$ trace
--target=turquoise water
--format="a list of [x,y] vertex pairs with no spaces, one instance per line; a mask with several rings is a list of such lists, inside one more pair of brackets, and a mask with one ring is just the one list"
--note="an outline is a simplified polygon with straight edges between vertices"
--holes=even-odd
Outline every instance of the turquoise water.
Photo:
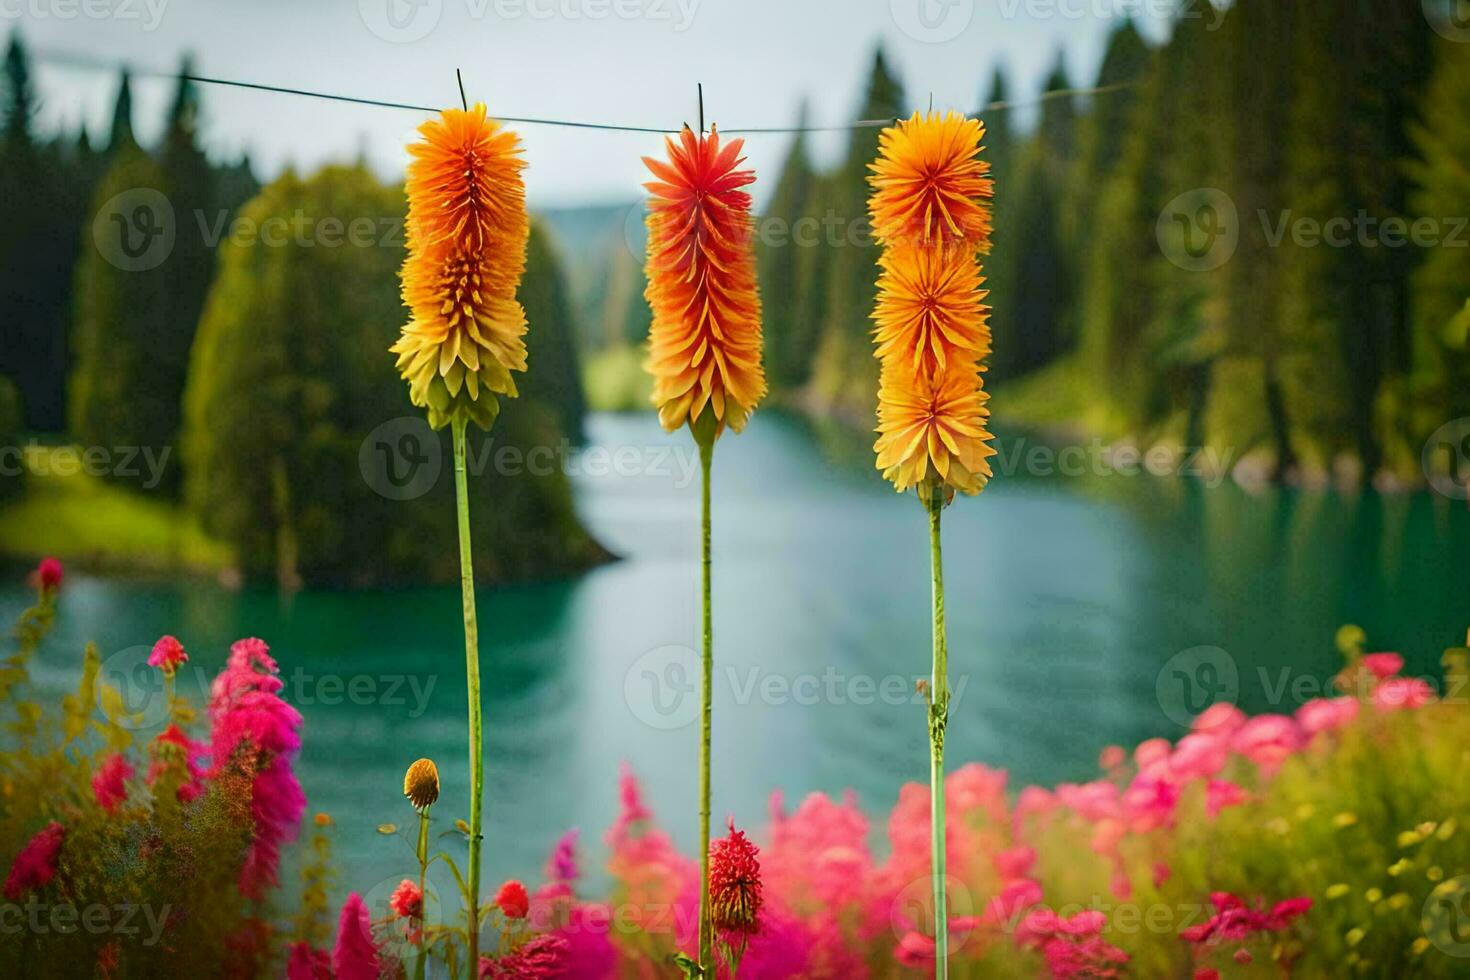
[[[1470,613],[1470,510],[1429,493],[1388,497],[1276,490],[1253,495],[1233,485],[1144,476],[1032,476],[1000,476],[979,500],[963,500],[944,515],[952,681],[956,696],[947,748],[952,765],[976,759],[1011,771],[1013,784],[1088,778],[1100,747],[1182,732],[1181,722],[1209,696],[1232,697],[1250,711],[1288,709],[1326,684],[1337,667],[1332,634],[1345,621],[1365,626],[1372,646],[1404,652],[1410,673],[1435,674],[1440,651],[1463,640]],[[913,499],[894,496],[859,453],[832,455],[800,421],[763,412],[741,436],[721,440],[715,465],[714,510],[716,679],[714,814],[760,827],[773,789],[794,803],[808,792],[853,789],[880,825],[903,780],[927,779],[925,718],[911,691],[929,667],[929,575],[924,512]],[[694,651],[698,646],[698,491],[687,434],[666,435],[646,416],[595,416],[589,427],[593,454],[576,459],[579,504],[592,531],[622,559],[571,581],[480,592],[487,734],[487,883],[509,874],[535,879],[548,848],[566,827],[581,827],[589,866],[602,863],[601,835],[615,813],[618,766],[626,761],[643,779],[650,803],[684,848],[694,840]],[[342,889],[378,890],[413,870],[408,844],[376,834],[377,824],[412,820],[400,793],[403,769],[419,755],[435,758],[444,777],[439,827],[466,812],[463,651],[457,588],[380,592],[237,593],[198,583],[140,584],[71,577],[58,630],[37,663],[38,682],[51,690],[73,683],[81,644],[96,640],[114,683],[124,683],[150,721],[159,707],[136,683],[138,661],[161,632],[178,634],[194,659],[180,684],[198,700],[233,639],[256,634],[270,643],[307,726],[299,770],[313,808],[334,816]],[[16,587],[0,594],[0,612],[13,615],[25,597]]]

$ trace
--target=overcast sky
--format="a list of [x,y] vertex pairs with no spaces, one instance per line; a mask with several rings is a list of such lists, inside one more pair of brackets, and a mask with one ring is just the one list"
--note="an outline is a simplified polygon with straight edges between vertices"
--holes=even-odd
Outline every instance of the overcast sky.
[[[1062,48],[1075,85],[1092,83],[1107,35],[1130,10],[1148,35],[1159,36],[1171,0],[243,0],[0,0],[0,32],[18,24],[37,57],[56,52],[129,63],[142,70],[173,70],[184,50],[194,53],[199,74],[426,105],[457,104],[454,68],[463,68],[469,99],[486,101],[492,113],[673,128],[695,118],[695,82],[704,83],[707,119],[727,128],[790,125],[805,98],[815,124],[838,124],[853,117],[876,43],[882,43],[916,109],[933,97],[935,108],[973,109],[997,61],[1007,67],[1016,99],[1033,98]],[[385,177],[402,171],[403,147],[421,118],[417,113],[208,86],[204,94],[205,142],[214,156],[250,151],[258,176],[268,179],[288,164],[306,169],[363,154]],[[531,202],[539,206],[632,201],[645,175],[638,156],[659,151],[660,136],[523,125]],[[47,63],[36,66],[43,128],[87,122],[95,138],[103,137],[116,89],[116,75]],[[145,145],[157,137],[173,83],[139,78],[135,83],[135,129]],[[789,135],[748,136],[748,161],[771,182],[789,142]],[[815,150],[829,160],[843,136],[819,133]]]

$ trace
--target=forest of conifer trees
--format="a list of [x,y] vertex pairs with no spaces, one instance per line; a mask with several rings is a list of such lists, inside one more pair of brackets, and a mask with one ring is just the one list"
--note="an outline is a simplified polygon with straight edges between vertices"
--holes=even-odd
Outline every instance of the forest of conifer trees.
[[[0,232],[0,305],[7,319],[0,343],[0,446],[72,444],[121,455],[139,449],[164,465],[117,467],[98,474],[124,491],[161,499],[232,553],[231,574],[291,583],[447,580],[459,575],[455,557],[430,544],[453,533],[447,478],[407,500],[392,487],[376,486],[361,455],[365,437],[406,415],[389,347],[402,325],[397,271],[404,258],[404,194],[359,165],[328,167],[307,178],[288,171],[262,188],[247,161],[212,162],[200,143],[201,97],[187,59],[177,79],[163,136],[156,146],[142,147],[134,135],[132,80],[120,76],[108,141],[95,149],[85,130],[46,139],[32,125],[40,97],[19,32],[9,39],[1,96],[0,190],[8,218]],[[536,328],[527,340],[538,367],[522,387],[524,405],[496,429],[496,445],[553,445],[580,440],[584,408],[577,348],[559,255],[544,226],[534,228],[520,298]],[[577,521],[562,472],[485,474],[498,506],[475,510],[481,575],[498,581],[576,569],[606,557]],[[134,216],[132,203],[152,194],[170,212],[168,247],[158,261],[130,261],[93,222]],[[30,474],[0,480],[0,498],[23,494]],[[410,431],[432,455],[434,434]]]
[[[1438,35],[1418,3],[1365,4],[1351,0],[1238,0],[1220,18],[1180,17],[1163,44],[1151,44],[1126,20],[1111,36],[1096,78],[1072,78],[1059,56],[1027,132],[1004,102],[1033,103],[995,68],[971,108],[987,125],[986,153],[995,179],[995,248],[985,264],[994,343],[988,376],[1001,420],[1080,424],[1112,439],[1229,447],[1278,478],[1303,469],[1364,479],[1385,468],[1406,476],[1417,473],[1424,442],[1438,427],[1469,412],[1470,178],[1470,46]],[[760,272],[769,338],[768,368],[776,393],[789,403],[868,426],[876,373],[869,336],[877,250],[859,236],[809,248],[760,234]],[[859,128],[835,168],[818,169],[804,135],[793,139],[762,219],[789,228],[803,219],[861,220],[876,131]],[[879,50],[853,117],[867,119],[905,115],[920,107]],[[646,329],[646,307],[627,308],[623,336],[639,339]]]

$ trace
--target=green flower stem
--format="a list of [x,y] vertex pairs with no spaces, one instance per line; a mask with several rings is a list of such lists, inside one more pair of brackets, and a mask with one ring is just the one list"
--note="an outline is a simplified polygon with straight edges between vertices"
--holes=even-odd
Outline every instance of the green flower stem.
[[479,668],[478,641],[469,517],[466,466],[466,418],[463,413],[456,413],[451,422],[453,443],[463,610],[466,650],[466,671],[469,718],[469,753],[471,788],[468,853],[468,881],[467,896],[469,965],[472,973],[479,968],[479,894],[483,783],[482,713]]
[[701,551],[702,575],[702,659],[699,779],[700,860],[699,963],[706,977],[715,977],[713,958],[713,929],[710,912],[709,877],[709,848],[711,805],[710,775],[713,668],[711,586],[711,470],[714,439],[698,439],[702,472],[702,528]]
[[426,889],[426,872],[428,860],[429,820],[429,807],[424,807],[420,812],[419,829],[416,852],[420,867],[419,886],[420,902],[419,953],[415,967],[415,980],[424,980],[428,955],[425,946],[427,927],[427,909],[428,901]]
[[929,518],[931,557],[933,624],[933,662],[928,723],[929,727],[931,755],[931,856],[935,925],[935,978],[948,978],[948,918],[946,888],[945,819],[946,815],[943,753],[949,695],[947,671],[947,649],[945,629],[940,520],[943,503],[943,489],[936,487],[930,492],[925,504]]

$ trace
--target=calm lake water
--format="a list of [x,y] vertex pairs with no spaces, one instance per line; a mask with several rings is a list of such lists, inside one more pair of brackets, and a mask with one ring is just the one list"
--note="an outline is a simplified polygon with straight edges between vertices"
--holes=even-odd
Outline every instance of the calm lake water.
[[[1338,665],[1332,634],[1345,621],[1363,625],[1374,648],[1401,650],[1411,672],[1437,675],[1441,650],[1462,641],[1470,615],[1470,510],[1429,493],[1388,497],[1279,490],[1252,495],[1234,485],[1144,476],[1039,476],[1013,473],[944,514],[953,706],[947,756],[953,766],[973,759],[1010,770],[1013,785],[1090,777],[1100,747],[1182,732],[1181,722],[1215,693],[1253,711],[1288,709],[1326,686]],[[903,781],[927,779],[925,718],[911,691],[929,667],[929,587],[925,516],[913,497],[898,498],[870,469],[865,453],[834,449],[798,420],[763,412],[741,436],[721,440],[715,463],[715,813],[761,828],[773,789],[793,803],[809,792],[854,790],[880,826]],[[481,591],[479,602],[488,741],[486,882],[511,874],[535,881],[549,847],[567,827],[581,827],[589,867],[602,864],[602,835],[615,813],[618,766],[626,762],[643,778],[650,803],[684,848],[693,849],[698,641],[698,487],[688,434],[664,435],[649,415],[592,418],[589,455],[576,460],[579,504],[592,531],[623,559],[568,582]],[[312,807],[334,816],[342,886],[382,894],[414,867],[408,844],[375,833],[380,822],[413,822],[400,792],[403,769],[419,755],[435,758],[444,777],[438,827],[467,812],[462,638],[457,587],[370,593],[237,593],[198,583],[142,584],[71,577],[58,629],[37,663],[37,679],[50,690],[74,683],[81,644],[96,640],[115,682],[127,679],[160,633],[178,634],[193,658],[181,687],[198,701],[233,639],[257,634],[270,644],[306,723],[299,771]],[[0,593],[0,611],[11,618],[26,596],[15,587]],[[156,720],[158,699],[141,705]]]

